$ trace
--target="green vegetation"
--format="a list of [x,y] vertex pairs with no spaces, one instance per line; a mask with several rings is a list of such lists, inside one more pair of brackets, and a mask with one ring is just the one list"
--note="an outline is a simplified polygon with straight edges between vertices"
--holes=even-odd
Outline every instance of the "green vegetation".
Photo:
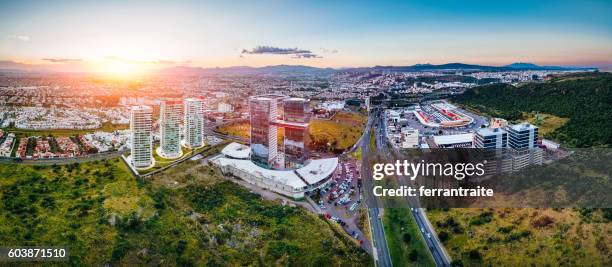
[[383,223],[386,237],[392,260],[394,266],[435,266],[432,258],[429,252],[411,212],[409,208],[386,208],[384,211]]
[[576,266],[610,266],[611,261],[609,244],[612,244],[612,225],[605,214],[606,210],[586,209],[579,210],[561,209],[475,209],[458,208],[442,210],[428,210],[428,216],[432,223],[436,226],[439,238],[445,245],[455,263],[461,262],[464,266],[555,266],[561,265]]
[[[531,83],[518,87],[505,84],[495,84],[468,89],[465,93],[454,97],[454,101],[464,105],[481,111],[493,116],[505,118],[514,121],[523,119],[523,112],[540,112],[569,120],[557,129],[545,134],[545,137],[556,139],[570,146],[579,147],[586,147],[597,146],[608,147],[612,145],[612,119],[612,110],[610,104],[612,97],[612,73],[580,73],[556,77],[544,83]],[[555,124],[561,124],[558,120]]]
[[121,130],[129,128],[129,125],[115,125],[108,122],[104,122],[100,128],[94,129],[85,129],[81,130],[65,129],[39,130],[29,130],[19,129],[14,127],[10,127],[2,128],[5,132],[10,132],[15,133],[18,137],[25,136],[67,136],[82,135],[98,131],[112,132],[116,130]]
[[257,195],[222,178],[215,167],[203,165],[193,161],[187,161],[146,181],[138,181],[130,175],[126,166],[118,159],[57,166],[0,165],[0,242],[3,246],[26,245],[62,245],[70,247],[70,265],[178,265],[182,266],[273,265],[319,265],[323,266],[356,265],[372,265],[370,257],[351,242],[336,234],[325,221],[301,209],[263,200]]
[[[393,208],[385,208],[383,215],[383,225],[389,251],[391,255],[391,260],[394,266],[435,266],[433,259],[421,234],[405,199],[390,197],[381,198],[385,207],[395,207]],[[385,179],[374,181],[375,185],[379,185],[385,188],[398,188],[398,181],[393,177],[388,177]],[[374,129],[370,130],[370,149],[375,152],[377,148]],[[386,160],[380,158],[388,155],[378,155],[376,159],[372,159],[371,164],[378,162],[386,162]]]

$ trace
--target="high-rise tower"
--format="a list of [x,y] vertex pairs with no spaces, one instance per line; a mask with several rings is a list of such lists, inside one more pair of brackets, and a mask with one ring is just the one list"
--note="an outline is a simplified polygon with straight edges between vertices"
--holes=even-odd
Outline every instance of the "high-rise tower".
[[185,136],[184,144],[186,147],[194,149],[203,146],[203,129],[204,125],[203,108],[203,103],[202,99],[196,98],[188,98],[184,100],[184,138]]
[[250,97],[249,106],[251,133],[250,140],[252,152],[252,161],[265,168],[271,167],[276,159],[278,151],[277,136],[277,127],[273,123],[277,118],[277,102],[276,98],[262,96]]
[[151,166],[153,163],[152,148],[152,137],[151,133],[152,119],[152,108],[148,106],[136,106],[131,108],[130,124],[132,149],[131,150],[131,160],[134,167],[139,168],[143,168]]
[[284,116],[283,121],[278,123],[284,128],[284,143],[285,163],[286,167],[294,167],[303,164],[308,158],[308,151],[307,147],[308,141],[308,123],[310,119],[308,101],[302,98],[290,98],[283,101],[283,111]]
[[160,140],[160,146],[157,151],[159,155],[165,158],[176,158],[182,155],[180,144],[180,131],[179,122],[183,107],[181,101],[162,101],[160,108],[160,116],[159,123],[161,139]]

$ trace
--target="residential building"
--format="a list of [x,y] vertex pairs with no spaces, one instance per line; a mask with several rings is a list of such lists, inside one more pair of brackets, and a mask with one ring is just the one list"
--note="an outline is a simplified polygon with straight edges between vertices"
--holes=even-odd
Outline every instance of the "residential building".
[[149,106],[134,106],[131,110],[130,124],[131,136],[131,161],[134,167],[139,168],[145,168],[151,166],[154,162],[152,152],[152,135],[151,131],[152,123],[152,108]]
[[157,151],[160,156],[166,158],[176,158],[181,156],[182,152],[180,144],[180,130],[179,123],[183,105],[181,101],[162,101],[160,108],[160,117],[159,121],[160,135],[160,146]]
[[234,110],[233,106],[230,104],[222,102],[218,103],[218,112],[220,113],[224,113],[233,112]]
[[199,98],[188,98],[184,100],[184,145],[188,148],[194,149],[203,146],[203,129],[204,125],[203,104],[203,100]]

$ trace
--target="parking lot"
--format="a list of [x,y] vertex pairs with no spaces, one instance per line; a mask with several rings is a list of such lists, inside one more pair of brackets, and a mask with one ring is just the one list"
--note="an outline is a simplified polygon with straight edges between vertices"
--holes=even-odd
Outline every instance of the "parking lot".
[[[444,135],[460,134],[461,133],[473,132],[477,129],[481,128],[484,124],[486,126],[489,124],[485,118],[462,109],[459,109],[460,112],[473,118],[473,122],[468,125],[464,126],[454,127],[451,128],[431,127],[421,124],[414,114],[410,111],[403,112],[405,121],[400,123],[404,126],[407,126],[419,130],[419,134],[423,136]],[[388,124],[392,124],[392,122],[387,122]]]
[[336,222],[341,225],[346,232],[354,238],[359,241],[362,247],[369,248],[370,242],[364,236],[362,232],[358,227],[359,213],[360,206],[364,205],[360,191],[361,185],[359,170],[355,159],[346,159],[341,161],[333,176],[333,181],[329,186],[321,190],[318,203],[319,207],[326,218]]

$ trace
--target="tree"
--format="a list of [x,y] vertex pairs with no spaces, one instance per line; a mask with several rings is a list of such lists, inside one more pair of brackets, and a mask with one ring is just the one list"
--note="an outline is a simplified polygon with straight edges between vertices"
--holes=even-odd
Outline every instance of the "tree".
[[403,236],[403,241],[406,243],[410,243],[411,239],[411,235],[408,233],[404,233]]
[[448,232],[442,231],[438,234],[438,239],[439,237],[440,241],[444,243],[444,242],[448,240],[449,236]]
[[409,254],[409,259],[411,262],[415,262],[418,258],[418,252],[414,249],[412,249]]

